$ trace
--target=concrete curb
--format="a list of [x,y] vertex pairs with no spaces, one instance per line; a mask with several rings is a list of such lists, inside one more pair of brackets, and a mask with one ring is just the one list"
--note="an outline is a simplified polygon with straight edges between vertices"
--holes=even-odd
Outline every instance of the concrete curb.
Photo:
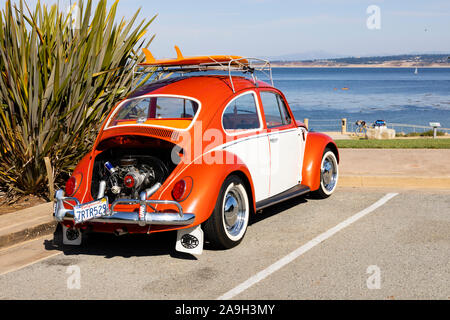
[[369,176],[349,175],[339,176],[338,185],[344,187],[381,187],[408,188],[431,189],[450,189],[450,178],[415,177],[393,176]]
[[0,215],[0,249],[11,246],[15,244],[37,238],[49,234],[53,233],[56,227],[56,223],[52,217],[53,207],[53,203],[45,203],[29,208],[28,208],[11,213]]
[[55,231],[56,225],[56,221],[52,221],[50,222],[41,224],[15,232],[3,235],[0,236],[0,249],[12,246],[19,243],[38,238],[42,236],[51,234]]

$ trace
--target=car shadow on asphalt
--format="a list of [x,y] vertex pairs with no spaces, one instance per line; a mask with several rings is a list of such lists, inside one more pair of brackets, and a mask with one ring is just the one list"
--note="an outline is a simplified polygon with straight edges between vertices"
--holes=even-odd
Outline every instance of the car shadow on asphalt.
[[[120,236],[116,236],[112,234],[100,233],[91,233],[83,235],[83,240],[81,246],[62,245],[60,241],[46,240],[44,242],[45,249],[51,251],[61,251],[65,256],[86,255],[102,256],[107,259],[115,257],[131,258],[132,257],[169,255],[174,258],[192,260],[198,260],[195,256],[175,251],[176,236],[176,232],[171,231],[169,232],[155,233],[150,235],[146,234],[128,234]],[[61,232],[61,230],[57,230],[54,232]]]
[[299,196],[268,207],[260,211],[258,211],[256,215],[251,216],[249,221],[249,225],[253,224],[273,216],[279,214],[284,211],[301,204],[306,203],[311,199],[315,199],[307,195],[302,195],[304,196]]
[[[186,253],[179,252],[175,250],[176,236],[176,231],[147,234],[129,234],[118,236],[112,234],[100,233],[89,233],[83,236],[83,243],[79,246],[62,245],[62,241],[44,240],[44,248],[49,251],[61,251],[65,256],[87,255],[102,256],[107,259],[118,257],[131,258],[131,257],[168,255],[173,258],[187,260],[198,260],[196,256]],[[301,204],[308,202],[312,197],[307,195],[290,199],[281,203],[265,208],[256,214],[251,216],[249,222],[249,226]],[[215,251],[220,250],[212,247],[206,239],[204,246],[205,250]],[[55,234],[62,238],[61,228],[55,230]]]

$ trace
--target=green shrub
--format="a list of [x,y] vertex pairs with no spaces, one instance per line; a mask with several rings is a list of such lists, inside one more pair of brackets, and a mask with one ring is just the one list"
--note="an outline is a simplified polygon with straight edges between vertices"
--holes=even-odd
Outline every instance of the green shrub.
[[92,0],[79,3],[79,28],[73,29],[71,16],[62,12],[57,5],[47,6],[38,3],[32,12],[22,0],[14,6],[8,0],[0,15],[0,120],[0,189],[10,196],[29,194],[48,196],[47,176],[43,157],[50,157],[57,188],[62,185],[83,155],[91,148],[93,140],[104,118],[117,101],[123,98],[137,84],[132,71],[135,64],[145,60],[140,48],[148,46],[153,38],[145,40],[143,36],[154,17],[148,21],[136,22],[139,11],[127,22],[122,19],[119,24],[115,21],[117,1],[107,10],[106,0],[100,0],[92,15]]
[[[420,136],[433,136],[433,129],[429,129],[431,130],[428,130],[424,132],[420,133]],[[444,136],[445,134],[445,132],[437,130],[436,135],[439,136]]]
[[[420,137],[418,136],[428,137],[433,136],[433,130],[431,129],[423,132],[411,132],[406,134],[403,132],[398,132],[396,133],[396,137]],[[445,134],[445,132],[441,131],[437,131],[436,134],[438,136],[444,136]]]

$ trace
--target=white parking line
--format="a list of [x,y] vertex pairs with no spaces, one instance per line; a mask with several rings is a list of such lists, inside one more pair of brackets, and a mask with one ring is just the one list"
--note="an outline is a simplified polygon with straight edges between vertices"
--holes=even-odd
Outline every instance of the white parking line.
[[398,194],[399,193],[388,193],[379,200],[370,206],[345,220],[334,227],[316,237],[284,257],[258,273],[239,285],[218,298],[216,300],[224,300],[231,299],[283,267],[314,247],[346,227],[380,207]]

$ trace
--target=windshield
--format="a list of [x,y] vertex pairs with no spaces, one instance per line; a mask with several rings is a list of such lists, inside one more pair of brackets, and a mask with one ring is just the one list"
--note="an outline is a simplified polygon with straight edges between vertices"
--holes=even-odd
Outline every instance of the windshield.
[[159,96],[148,96],[127,100],[123,102],[117,111],[113,115],[109,122],[108,127],[123,125],[143,124],[168,127],[182,129],[188,128],[198,111],[199,107],[198,102],[187,98]]

